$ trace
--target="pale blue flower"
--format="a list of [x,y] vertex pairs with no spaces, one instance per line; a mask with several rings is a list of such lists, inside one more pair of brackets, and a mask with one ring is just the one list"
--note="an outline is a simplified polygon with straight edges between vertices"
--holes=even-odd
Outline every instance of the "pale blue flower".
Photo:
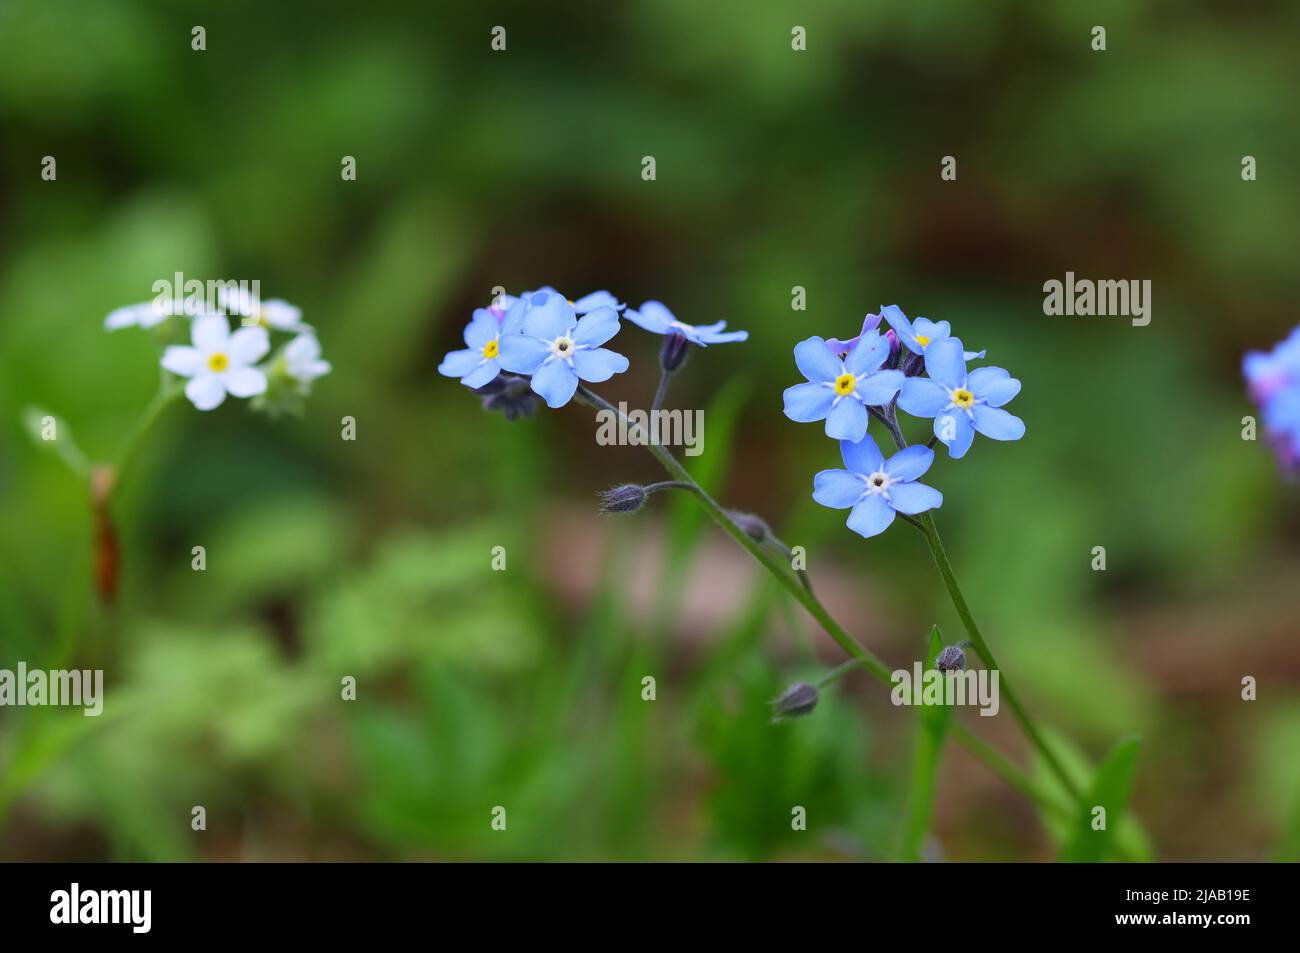
[[[923,317],[918,317],[913,321],[909,320],[897,305],[882,306],[881,315],[894,331],[902,345],[916,355],[922,355],[929,343],[951,338],[951,327],[948,321],[933,322]],[[983,358],[987,351],[964,352],[965,359],[969,361]]]
[[1025,434],[1025,425],[1021,419],[1000,408],[1014,398],[1022,385],[1001,367],[981,367],[967,373],[963,347],[959,339],[948,337],[926,345],[924,361],[928,377],[910,377],[903,383],[897,406],[915,417],[934,418],[934,435],[948,447],[952,458],[960,458],[969,450],[976,431],[995,440],[1019,440]]
[[726,321],[720,321],[710,325],[691,325],[678,321],[670,310],[660,302],[651,300],[643,303],[639,309],[628,309],[624,314],[625,318],[645,330],[662,335],[680,335],[691,343],[702,347],[712,344],[746,341],[748,337],[748,331],[725,331]]
[[574,306],[559,294],[550,294],[541,302],[533,295],[531,305],[523,317],[519,333],[503,334],[500,339],[498,360],[503,370],[532,376],[531,387],[552,408],[562,407],[574,396],[580,380],[595,383],[602,382],[628,369],[629,363],[626,357],[601,346],[619,331],[619,316],[612,307],[597,307],[579,319]]
[[916,515],[942,506],[943,496],[938,490],[915,481],[929,469],[934,459],[933,451],[923,446],[912,446],[898,452],[886,460],[872,437],[868,435],[858,442],[841,441],[841,452],[846,469],[824,470],[815,475],[813,497],[816,502],[834,509],[852,509],[846,523],[849,528],[866,538],[878,535],[891,525],[897,513]]
[[902,372],[894,369],[879,370],[889,354],[889,343],[877,333],[869,332],[861,335],[858,342],[843,359],[834,354],[822,338],[814,336],[799,343],[794,350],[795,363],[809,382],[788,387],[784,393],[784,411],[787,417],[798,422],[810,422],[825,419],[825,433],[833,439],[860,441],[867,432],[868,406],[882,406],[888,404],[898,392],[905,379]]

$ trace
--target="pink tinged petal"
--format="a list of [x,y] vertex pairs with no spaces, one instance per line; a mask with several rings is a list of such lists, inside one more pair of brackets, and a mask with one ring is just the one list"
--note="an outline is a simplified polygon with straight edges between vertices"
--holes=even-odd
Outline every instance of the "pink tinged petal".
[[906,515],[915,515],[942,506],[943,497],[939,491],[925,484],[906,482],[892,485],[889,489],[890,503],[895,510]]
[[461,383],[470,388],[479,388],[489,383],[498,376],[500,369],[498,361],[494,359],[490,360],[485,360],[480,357],[481,363],[461,378]]
[[192,324],[191,334],[194,347],[200,352],[205,355],[225,350],[227,342],[230,336],[229,325],[225,316],[217,315],[205,315],[195,319]]
[[566,334],[575,324],[577,320],[574,310],[563,297],[557,294],[552,294],[540,305],[536,305],[529,310],[523,320],[523,333],[547,341],[551,341]]
[[865,404],[872,406],[882,406],[888,404],[899,391],[906,379],[901,371],[891,369],[877,372],[868,376],[857,383],[855,393]]
[[231,395],[238,398],[246,398],[265,392],[267,385],[267,380],[264,373],[256,368],[244,366],[231,368],[224,374],[224,386]]
[[824,419],[831,408],[836,396],[833,388],[821,383],[804,383],[787,388],[784,392],[784,412],[788,418],[797,422],[811,422]]
[[482,355],[477,351],[465,349],[448,353],[438,368],[439,373],[445,376],[461,378],[473,371],[483,359]]
[[821,505],[837,509],[845,509],[854,506],[867,490],[861,478],[845,470],[825,470],[815,474],[813,499]]
[[249,327],[236,330],[228,339],[226,350],[232,365],[246,365],[254,363],[266,355],[270,348],[269,336],[263,327]]
[[199,373],[205,366],[205,359],[196,348],[185,346],[170,346],[165,349],[161,362],[162,368],[181,377],[192,377]]
[[630,365],[626,356],[604,348],[595,348],[576,351],[572,358],[573,368],[582,380],[594,383],[604,382],[615,374],[625,372]]
[[906,379],[901,388],[898,402],[898,406],[906,412],[916,417],[934,417],[951,403],[951,395],[949,390],[935,381],[925,378],[910,377]]
[[226,394],[226,390],[220,378],[214,374],[202,374],[190,379],[185,387],[185,394],[197,409],[204,411],[213,409],[223,402]]
[[1016,396],[1021,388],[1021,381],[1011,377],[1005,369],[998,367],[981,367],[971,371],[966,385],[976,398],[982,399],[988,406],[996,408],[1004,405]]
[[889,354],[889,342],[879,334],[870,332],[863,334],[844,360],[845,370],[855,375],[862,375],[876,370],[882,366]]
[[842,458],[847,468],[851,471],[868,475],[880,470],[884,463],[884,458],[875,440],[868,434],[856,442],[846,440],[841,442],[840,446]]
[[976,405],[972,410],[975,429],[989,438],[1001,441],[1021,440],[1025,433],[1025,424],[1021,419],[1004,410],[983,405]]
[[964,411],[953,409],[941,413],[934,418],[934,435],[948,447],[950,455],[953,459],[961,458],[969,449],[973,441],[974,431],[970,418]]
[[963,386],[966,382],[966,372],[963,346],[959,339],[950,337],[933,342],[924,349],[926,370],[930,377],[952,390]]
[[595,348],[605,343],[618,333],[619,327],[618,315],[613,309],[606,307],[599,307],[586,314],[578,321],[572,336],[575,343]]
[[895,512],[880,494],[871,494],[854,506],[847,520],[847,526],[855,532],[867,538],[880,534],[891,525],[895,518]]
[[934,451],[922,446],[910,446],[892,456],[884,465],[884,471],[891,480],[902,481],[913,481],[928,471],[934,460]]
[[549,407],[553,409],[563,406],[569,402],[578,387],[578,376],[566,361],[556,359],[545,363],[534,373],[531,384],[532,390],[544,399]]
[[850,397],[841,399],[827,415],[825,430],[827,436],[833,439],[857,442],[863,439],[867,431],[868,415],[866,407],[859,401]]
[[794,349],[794,359],[799,370],[810,382],[833,381],[843,373],[843,366],[840,360],[832,353],[822,338],[815,336],[800,342]]
[[498,359],[502,368],[513,373],[526,374],[534,373],[550,353],[549,346],[538,338],[522,335],[505,335],[500,338]]

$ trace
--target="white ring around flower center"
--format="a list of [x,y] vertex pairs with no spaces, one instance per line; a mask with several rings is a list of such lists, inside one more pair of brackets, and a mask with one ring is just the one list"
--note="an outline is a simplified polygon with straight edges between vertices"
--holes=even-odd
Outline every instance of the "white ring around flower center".
[[575,342],[569,336],[561,336],[552,341],[550,347],[553,356],[561,359],[570,360],[577,349]]
[[862,478],[867,487],[867,494],[886,495],[893,481],[882,469]]

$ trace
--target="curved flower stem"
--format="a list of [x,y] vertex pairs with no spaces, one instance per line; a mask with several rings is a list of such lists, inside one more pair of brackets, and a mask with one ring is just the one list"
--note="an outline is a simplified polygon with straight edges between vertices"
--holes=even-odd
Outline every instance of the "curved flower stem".
[[1000,690],[1026,735],[1073,798],[1080,796],[1078,786],[1045,740],[1017,694],[1010,685],[981,632],[958,585],[949,560],[938,533],[932,514],[927,512],[921,515],[916,522],[926,539],[936,566],[973,645],[987,668],[1000,672]]
[[[987,668],[1000,671],[1000,690],[1029,740],[1038,751],[1071,797],[1077,798],[1080,793],[1078,786],[1044,738],[998,664],[980,630],[959,587],[949,559],[941,541],[932,513],[926,512],[917,517],[903,516],[906,521],[918,529],[925,537],[933,559],[954,606],[973,645]],[[870,413],[885,423],[900,451],[908,446],[898,426],[893,402],[884,412],[872,407]]]
[[118,481],[137,454],[143,442],[143,438],[156,422],[168,405],[181,393],[181,389],[169,381],[165,373],[161,376],[158,390],[143,412],[113,464],[113,468]]
[[[723,507],[695,482],[683,465],[667,449],[648,441],[647,434],[646,446],[676,482],[689,483],[713,520],[744,549],[772,574],[851,658],[853,665],[865,669],[881,682],[892,685],[891,670],[881,659],[861,644],[840,625],[818,599],[798,582],[790,572],[741,528]],[[951,726],[955,737],[975,756],[1018,791],[1046,808],[1058,812],[1070,810],[1042,791],[1004,756],[960,724]],[[579,385],[576,396],[589,406],[619,414],[615,407],[583,385]],[[629,430],[642,428],[623,417]],[[847,663],[835,671],[842,674],[849,669]]]
[[663,369],[656,393],[651,406],[651,410],[654,411],[661,409],[665,398],[672,374],[671,370]]

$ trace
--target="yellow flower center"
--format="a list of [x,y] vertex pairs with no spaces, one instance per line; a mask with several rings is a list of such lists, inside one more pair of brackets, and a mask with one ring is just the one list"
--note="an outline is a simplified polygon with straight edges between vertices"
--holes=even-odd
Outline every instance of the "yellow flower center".
[[481,351],[485,359],[492,359],[498,356],[499,350],[499,345],[498,340],[494,338],[487,343]]
[[207,363],[210,370],[215,373],[220,373],[226,370],[229,365],[229,360],[226,354],[219,352],[211,354],[208,358]]
[[919,345],[923,347],[927,346],[930,342],[930,338],[926,336],[917,334],[915,338]]
[[835,380],[834,387],[836,393],[841,396],[847,396],[854,392],[856,385],[856,377],[852,374],[848,373],[844,373]]
[[974,395],[968,390],[964,388],[959,388],[951,392],[951,399],[956,406],[965,409],[969,409],[974,403]]

